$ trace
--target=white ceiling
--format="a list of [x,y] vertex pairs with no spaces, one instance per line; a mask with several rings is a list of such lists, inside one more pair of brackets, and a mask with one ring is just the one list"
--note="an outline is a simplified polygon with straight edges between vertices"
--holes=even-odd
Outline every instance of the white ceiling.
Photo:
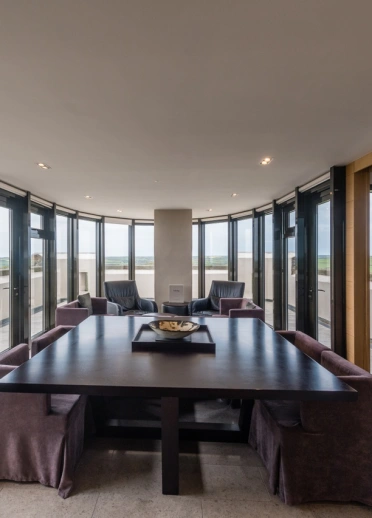
[[[123,217],[151,218],[155,208],[192,208],[195,218],[241,211],[265,204],[328,170],[330,166],[345,164],[372,150],[372,0],[2,0],[0,7],[0,179],[30,191],[34,194],[81,211],[116,216],[119,208]],[[268,167],[259,166],[260,158],[273,155],[274,162]],[[44,161],[53,168],[45,172],[34,164]]]

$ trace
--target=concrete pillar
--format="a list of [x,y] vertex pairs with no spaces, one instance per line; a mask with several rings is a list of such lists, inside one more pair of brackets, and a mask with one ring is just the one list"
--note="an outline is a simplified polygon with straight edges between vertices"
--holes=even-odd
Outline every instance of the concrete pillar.
[[168,300],[169,296],[169,284],[184,284],[184,301],[190,301],[192,297],[192,209],[173,210],[161,209],[154,211],[154,232],[155,240],[154,244],[155,262],[155,299],[161,312],[161,303]]

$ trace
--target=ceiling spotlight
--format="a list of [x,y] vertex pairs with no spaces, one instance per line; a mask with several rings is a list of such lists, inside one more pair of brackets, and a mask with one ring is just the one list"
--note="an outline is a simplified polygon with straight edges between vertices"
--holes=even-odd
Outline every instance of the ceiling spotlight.
[[88,195],[83,196],[87,199],[92,199],[92,196]]
[[237,197],[238,195],[238,193],[233,193],[232,192],[231,197]]
[[154,180],[154,183],[158,183],[158,180]]
[[38,166],[43,169],[51,169],[51,166],[48,165],[44,163],[37,163]]
[[210,212],[214,209],[210,208],[206,210],[208,211],[209,212]]
[[271,163],[272,162],[272,158],[270,157],[266,157],[264,158],[260,161],[260,165],[267,165]]
[[122,213],[122,210],[118,209],[117,211],[118,213]]

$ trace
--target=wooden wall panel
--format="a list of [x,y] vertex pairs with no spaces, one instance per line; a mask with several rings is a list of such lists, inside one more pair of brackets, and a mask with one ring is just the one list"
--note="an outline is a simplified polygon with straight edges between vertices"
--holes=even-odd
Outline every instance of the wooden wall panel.
[[370,324],[369,275],[369,206],[370,176],[369,169],[372,164],[372,153],[346,166],[346,179],[346,324],[347,346],[347,358],[364,369],[370,371]]

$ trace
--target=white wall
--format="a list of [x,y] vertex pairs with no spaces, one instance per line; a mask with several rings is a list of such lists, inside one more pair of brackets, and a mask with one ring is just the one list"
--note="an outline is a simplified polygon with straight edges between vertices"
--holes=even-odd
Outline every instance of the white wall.
[[161,303],[169,299],[169,284],[180,284],[184,286],[184,300],[191,300],[192,290],[192,209],[176,210],[166,210],[160,209],[154,211],[154,247],[155,269],[155,299],[160,309]]

